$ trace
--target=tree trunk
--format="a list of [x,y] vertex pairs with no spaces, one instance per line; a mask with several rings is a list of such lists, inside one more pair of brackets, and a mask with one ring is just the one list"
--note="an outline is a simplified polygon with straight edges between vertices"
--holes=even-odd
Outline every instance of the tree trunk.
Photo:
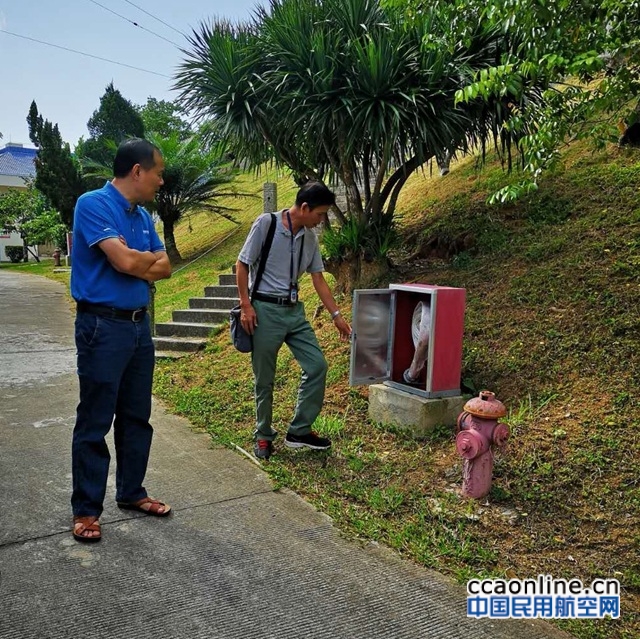
[[[28,253],[31,253],[37,263],[41,263],[39,262],[41,261],[38,255],[27,246],[26,249]],[[28,256],[27,254],[27,259],[24,261],[28,261]]]
[[335,294],[346,294],[351,295],[354,289],[377,287],[381,279],[389,270],[389,262],[385,259],[370,261],[364,260],[362,255],[357,255],[348,260],[335,258],[325,261],[325,268],[335,279],[336,283],[334,289]]
[[163,220],[163,231],[165,247],[170,263],[175,264],[181,262],[182,259],[177,247],[174,234],[174,222],[171,220]]

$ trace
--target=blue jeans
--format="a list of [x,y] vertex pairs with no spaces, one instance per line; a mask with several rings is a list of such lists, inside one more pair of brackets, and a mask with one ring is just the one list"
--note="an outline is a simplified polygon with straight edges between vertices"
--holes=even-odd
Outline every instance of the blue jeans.
[[120,502],[133,502],[148,496],[142,484],[145,477],[153,430],[150,424],[152,383],[154,364],[154,346],[152,341],[148,315],[140,322],[100,317],[90,313],[81,312],[76,316],[75,333],[80,396],[72,443],[72,466],[73,482],[72,507],[74,516],[99,516],[102,512],[109,469],[110,455],[105,439],[113,422],[116,457],[116,500]]

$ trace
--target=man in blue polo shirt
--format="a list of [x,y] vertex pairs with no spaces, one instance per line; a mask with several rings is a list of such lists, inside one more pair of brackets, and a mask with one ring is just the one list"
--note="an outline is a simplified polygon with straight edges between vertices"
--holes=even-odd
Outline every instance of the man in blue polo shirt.
[[72,444],[72,454],[74,538],[80,541],[95,542],[101,539],[99,519],[103,509],[110,458],[105,438],[113,422],[116,454],[116,500],[119,506],[157,516],[169,515],[170,507],[162,502],[149,497],[143,485],[153,433],[150,423],[152,381],[155,356],[147,311],[150,284],[171,276],[171,267],[164,247],[155,230],[150,215],[139,204],[152,200],[163,183],[164,162],[158,148],[145,140],[132,138],[119,146],[114,162],[114,179],[102,188],[85,194],[78,199],[74,215],[71,292],[78,305],[75,330],[80,396]]

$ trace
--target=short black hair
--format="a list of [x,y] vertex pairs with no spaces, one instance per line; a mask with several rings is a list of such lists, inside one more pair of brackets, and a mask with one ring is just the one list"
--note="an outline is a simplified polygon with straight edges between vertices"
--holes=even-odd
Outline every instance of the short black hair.
[[155,166],[154,152],[161,153],[158,148],[147,140],[140,138],[130,138],[121,143],[117,150],[113,165],[113,173],[116,178],[126,177],[136,164],[140,164],[145,170],[149,170]]
[[309,181],[300,188],[296,196],[295,205],[300,206],[306,202],[311,209],[321,206],[329,205],[330,206],[335,205],[335,194],[325,185],[318,181]]

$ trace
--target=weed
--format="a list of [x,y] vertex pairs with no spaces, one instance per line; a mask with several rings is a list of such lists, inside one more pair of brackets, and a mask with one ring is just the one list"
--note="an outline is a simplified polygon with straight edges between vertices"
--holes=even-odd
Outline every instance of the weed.
[[347,462],[349,469],[357,473],[361,472],[365,467],[365,463],[359,456],[350,455],[347,460]]
[[404,496],[402,492],[392,487],[384,489],[374,488],[369,497],[369,505],[375,510],[383,514],[392,514],[398,510],[402,505],[404,500]]
[[561,223],[568,219],[574,210],[575,205],[573,201],[565,197],[558,197],[558,193],[551,193],[544,191],[538,191],[523,207],[524,213],[529,222],[535,226],[543,224],[548,225],[556,225]]
[[556,395],[551,395],[545,398],[539,400],[536,404],[529,393],[526,399],[520,400],[517,407],[510,410],[504,420],[513,430],[514,435],[528,422],[534,420],[541,415],[543,411],[556,397]]
[[631,400],[631,394],[627,391],[624,391],[617,393],[613,399],[613,404],[614,408],[621,411],[624,407],[628,406]]
[[450,424],[436,424],[425,436],[425,441],[436,444],[439,443],[451,442],[454,436],[454,427]]
[[341,417],[337,415],[321,415],[315,421],[314,426],[322,435],[331,438],[340,436],[343,432],[345,428],[346,415]]
[[474,258],[469,251],[463,251],[453,256],[452,263],[453,268],[463,269],[467,269],[471,267],[473,263]]
[[512,497],[511,493],[500,486],[494,484],[491,488],[490,495],[490,499],[495,502],[498,503],[510,501],[511,497]]

